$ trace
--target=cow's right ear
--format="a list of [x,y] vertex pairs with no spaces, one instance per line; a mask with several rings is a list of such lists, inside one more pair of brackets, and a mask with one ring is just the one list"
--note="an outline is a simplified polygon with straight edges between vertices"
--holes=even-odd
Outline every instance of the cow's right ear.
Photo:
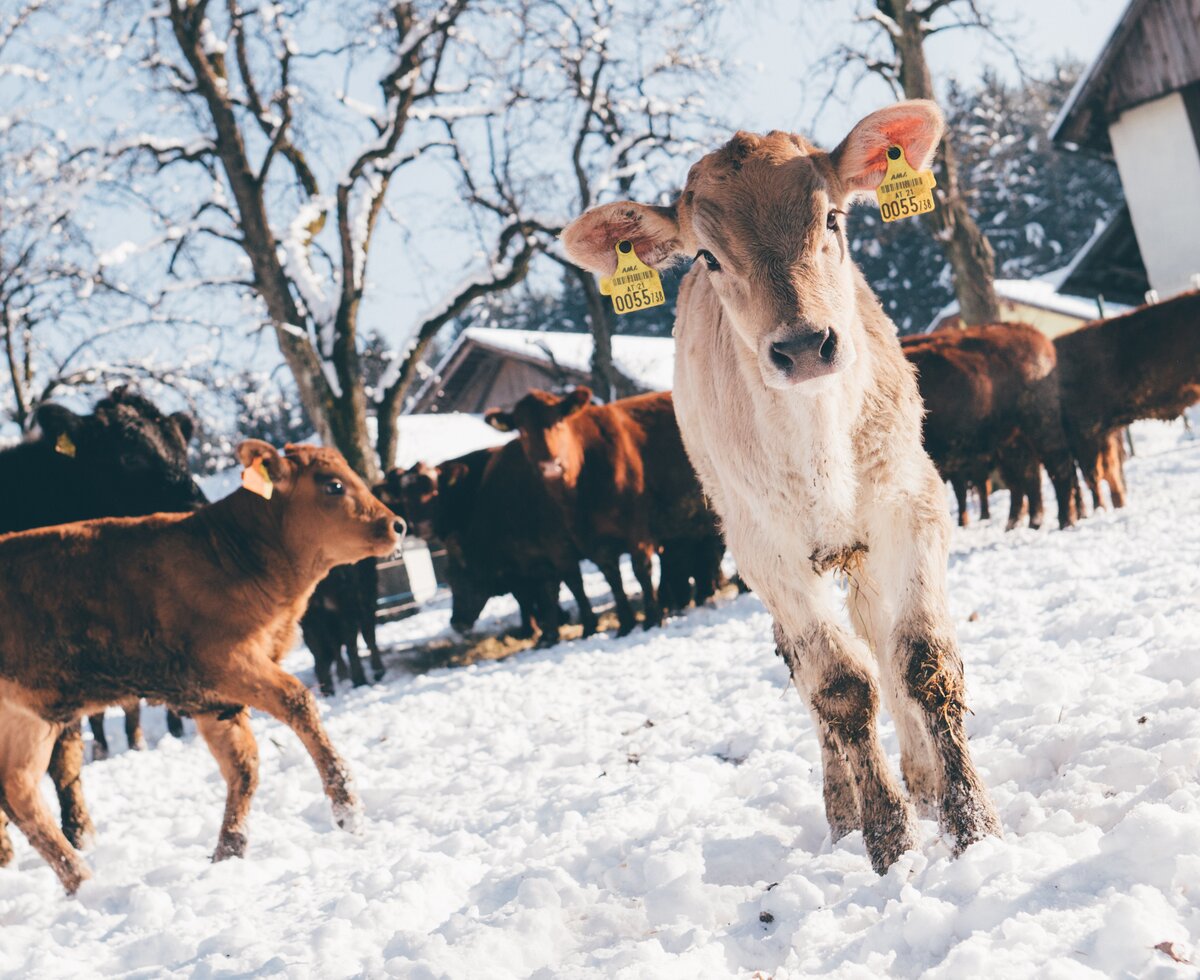
[[65,435],[74,440],[78,435],[86,420],[81,416],[60,405],[53,403],[47,403],[38,407],[35,413],[35,418],[39,427],[45,435],[51,439],[56,439],[60,436]]
[[484,413],[484,421],[491,426],[501,432],[508,432],[513,431],[516,427],[515,420],[511,413],[503,411],[499,409],[493,408]]
[[563,397],[559,404],[563,417],[568,416],[577,412],[591,403],[593,396],[593,392],[589,387],[580,385]]
[[273,483],[280,483],[288,473],[291,464],[284,459],[273,446],[264,441],[256,439],[248,439],[239,444],[236,451],[238,459],[243,468],[248,468],[261,461]]
[[575,264],[596,274],[610,276],[616,269],[616,247],[620,241],[630,241],[638,257],[645,263],[656,268],[667,266],[681,254],[680,230],[676,208],[645,205],[629,202],[617,202],[593,208],[566,226],[560,237],[568,256]]

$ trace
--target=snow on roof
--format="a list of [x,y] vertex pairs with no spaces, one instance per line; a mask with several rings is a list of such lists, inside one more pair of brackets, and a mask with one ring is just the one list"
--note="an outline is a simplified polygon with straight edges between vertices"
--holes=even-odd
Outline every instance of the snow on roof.
[[[464,331],[462,337],[495,350],[507,351],[588,374],[591,370],[593,339],[590,333],[543,332],[479,327],[471,327]],[[616,335],[612,337],[613,361],[618,370],[632,381],[649,391],[669,390],[673,385],[674,341],[670,338]]]
[[463,455],[474,450],[502,444],[511,440],[514,434],[500,432],[484,422],[481,416],[464,413],[431,413],[427,414],[401,415],[398,420],[399,432],[397,455],[395,465],[406,469],[420,461],[439,462]]
[[[1059,270],[1036,279],[1030,280],[996,279],[994,283],[996,294],[1000,300],[1034,307],[1089,321],[1099,318],[1099,311],[1095,300],[1058,293],[1056,288],[1067,270]],[[959,313],[959,303],[955,300],[940,309],[924,332],[929,332],[946,317]],[[1108,315],[1127,310],[1125,306],[1106,301],[1105,308]]]

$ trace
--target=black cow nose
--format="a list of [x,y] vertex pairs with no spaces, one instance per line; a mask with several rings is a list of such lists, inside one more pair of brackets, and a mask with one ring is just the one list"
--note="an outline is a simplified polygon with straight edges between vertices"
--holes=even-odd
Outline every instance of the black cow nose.
[[815,352],[821,361],[827,364],[831,362],[836,352],[837,344],[836,335],[829,327],[822,331],[814,331],[772,343],[770,350],[770,357],[773,364],[782,371],[789,371]]

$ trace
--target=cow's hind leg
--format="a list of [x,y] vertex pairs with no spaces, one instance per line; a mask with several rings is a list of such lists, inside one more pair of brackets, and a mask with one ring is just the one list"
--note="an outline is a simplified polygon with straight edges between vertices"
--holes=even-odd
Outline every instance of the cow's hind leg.
[[87,809],[82,790],[83,746],[82,733],[78,723],[71,723],[64,728],[55,742],[48,764],[48,771],[54,785],[60,808],[62,829],[66,837],[74,847],[82,849],[89,846],[94,838],[94,828]]
[[625,636],[632,631],[636,623],[636,619],[624,589],[618,559],[613,557],[594,558],[612,592],[619,623],[618,636]]
[[88,722],[93,738],[93,744],[92,757],[94,761],[104,760],[109,756],[109,749],[105,728],[105,713],[102,711],[88,716]]
[[139,700],[133,700],[123,705],[124,715],[124,726],[129,748],[136,751],[141,751],[147,749],[147,744],[141,728],[141,708]]
[[647,630],[662,625],[663,617],[653,580],[652,563],[651,559],[655,550],[654,546],[647,543],[636,545],[631,552],[631,563],[636,578],[642,590],[644,615],[643,628]]
[[823,753],[826,808],[833,834],[847,830],[853,808],[848,787],[851,780],[855,789],[866,848],[875,872],[883,874],[902,853],[916,845],[915,815],[888,767],[877,732],[878,692],[866,662],[852,647],[858,642],[830,623],[818,620],[798,637],[777,632],[777,640],[791,668],[794,681],[817,719]]
[[597,619],[585,590],[578,562],[570,562],[564,570],[563,579],[576,602],[579,612],[584,638],[593,635],[597,632]]
[[[27,713],[11,710],[0,712],[4,716],[0,723],[0,807],[54,871],[69,894],[73,894],[90,873],[52,818],[40,791],[40,779],[46,772],[61,729]],[[70,726],[78,732],[78,724]]]
[[246,825],[252,797],[258,783],[258,749],[249,722],[249,713],[243,708],[235,708],[223,712],[196,716],[197,727],[217,762],[227,786],[227,799],[217,846],[212,858],[214,862],[233,857],[243,857],[247,846]]

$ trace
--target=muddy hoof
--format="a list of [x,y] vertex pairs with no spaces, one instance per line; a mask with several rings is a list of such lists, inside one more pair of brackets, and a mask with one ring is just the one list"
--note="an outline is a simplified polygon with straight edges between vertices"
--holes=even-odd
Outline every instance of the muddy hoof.
[[386,669],[381,667],[377,669],[373,670],[373,680],[377,683],[383,680],[386,675]]
[[247,845],[247,839],[246,834],[239,832],[222,833],[217,847],[212,857],[214,863],[226,860],[230,858],[240,858],[244,857]]
[[560,639],[557,631],[548,631],[539,637],[535,646],[540,649],[547,649],[556,646]]
[[109,754],[107,747],[97,742],[93,741],[92,746],[92,753],[91,758],[93,762],[101,761],[107,759]]
[[598,625],[595,619],[584,623],[582,637],[585,638],[595,635],[597,631]]
[[974,794],[962,791],[949,794],[942,803],[939,816],[939,830],[953,841],[953,853],[957,857],[971,845],[987,837],[1003,838],[1003,832],[998,816],[991,802],[983,790]]
[[619,637],[623,637],[628,635],[634,630],[635,623],[630,622],[628,623],[622,623],[619,627],[616,634]]
[[14,856],[14,852],[12,844],[6,831],[0,829],[0,867],[5,867],[10,864]]
[[915,814],[907,803],[901,803],[892,813],[885,815],[884,819],[874,826],[864,830],[864,840],[873,870],[880,875],[884,875],[900,856],[917,845],[916,823]]

